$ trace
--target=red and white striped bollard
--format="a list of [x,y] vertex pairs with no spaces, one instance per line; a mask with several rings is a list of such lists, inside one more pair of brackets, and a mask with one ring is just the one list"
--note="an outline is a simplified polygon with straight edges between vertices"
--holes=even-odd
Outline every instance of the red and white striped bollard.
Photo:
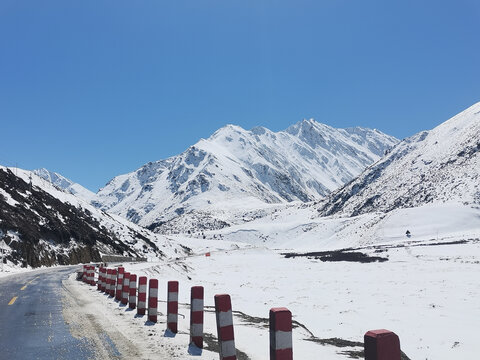
[[129,272],[125,272],[124,274],[123,283],[123,287],[121,303],[125,305],[128,303],[129,294],[130,290],[129,284],[130,280],[130,274]]
[[95,266],[90,266],[90,278],[89,283],[91,286],[95,286]]
[[149,288],[148,309],[148,320],[155,323],[157,322],[158,304],[158,280],[156,279],[150,279],[149,282]]
[[112,273],[111,269],[107,268],[106,270],[105,287],[104,292],[105,294],[109,294],[110,293],[110,289],[111,283]]
[[102,290],[103,274],[103,268],[101,267],[100,266],[99,271],[97,286],[97,290],[101,291]]
[[190,328],[190,343],[201,349],[203,348],[203,334],[204,312],[204,288],[201,286],[193,286],[191,289]]
[[271,308],[269,315],[270,337],[270,360],[293,360],[292,337],[292,314],[287,308],[281,307],[279,308]]
[[91,267],[92,266],[88,265],[86,267],[86,283],[89,284],[90,284],[91,280]]
[[83,272],[82,281],[86,283],[87,281],[87,265],[83,265],[83,270],[82,268]]
[[169,281],[167,289],[167,328],[174,333],[178,333],[178,297],[179,285],[178,281]]
[[124,268],[122,267],[118,267],[117,274],[117,280],[116,291],[115,296],[116,300],[120,301],[122,297],[123,284]]
[[107,292],[108,280],[108,270],[107,268],[103,268],[103,281],[102,288],[101,290],[105,293]]
[[100,291],[105,292],[105,291],[107,284],[107,268],[102,267],[102,281]]
[[227,294],[214,295],[217,329],[219,345],[220,360],[237,360],[236,351],[234,339],[233,316],[230,296]]
[[399,337],[393,332],[385,329],[376,330],[368,331],[364,336],[364,346],[365,360],[401,360],[401,354]]
[[130,274],[129,291],[129,308],[131,309],[135,309],[136,305],[137,293],[137,288],[136,284],[137,276],[134,274]]
[[140,276],[138,280],[138,299],[137,314],[140,315],[145,315],[146,309],[147,284],[147,277],[143,276]]
[[109,294],[111,297],[115,297],[116,286],[117,270],[118,269],[111,269],[111,280]]

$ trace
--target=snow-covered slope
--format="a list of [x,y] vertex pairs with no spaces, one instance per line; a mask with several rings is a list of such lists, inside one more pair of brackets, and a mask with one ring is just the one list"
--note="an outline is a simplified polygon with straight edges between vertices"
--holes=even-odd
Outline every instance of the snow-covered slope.
[[77,196],[89,202],[94,201],[96,194],[79,184],[75,183],[61,175],[55,172],[50,171],[44,168],[33,170],[33,173],[54,185],[60,189]]
[[[365,246],[392,242],[442,240],[454,241],[480,237],[480,102],[430,131],[426,131],[404,140],[397,145],[383,158],[369,167],[358,177],[320,201],[307,203],[293,203],[266,210],[247,223],[240,223],[224,229],[205,232],[206,239],[212,238],[246,242],[280,248],[315,250]],[[411,233],[411,238],[405,237],[408,229]]]
[[[480,238],[480,206],[472,204],[468,205],[455,202],[429,204],[412,208],[396,209],[387,213],[379,212],[374,212],[351,217],[334,215],[325,217],[319,217],[315,207],[310,205],[302,206],[297,204],[290,206],[264,217],[245,223],[218,230],[209,231],[205,232],[206,239],[217,239],[247,243],[257,246],[264,246],[276,249],[289,249],[293,251],[322,251],[371,246],[382,244],[401,244],[405,242],[432,241],[456,241]],[[411,233],[410,237],[405,236],[408,229]]]
[[240,220],[252,209],[270,208],[272,204],[279,204],[295,201],[308,201],[320,198],[350,180],[366,167],[381,157],[387,149],[397,143],[396,139],[375,130],[361,128],[337,129],[309,120],[305,120],[279,132],[273,132],[260,126],[248,131],[232,124],[220,129],[209,138],[201,140],[181,154],[165,160],[149,163],[134,172],[116,177],[98,192],[95,205],[102,209],[125,217],[134,222],[158,231],[175,230],[174,222],[180,218],[184,222],[194,218],[208,220],[209,228],[220,228]]
[[425,131],[404,140],[398,144],[381,160],[368,168],[357,178],[329,196],[325,203],[322,203],[319,210],[321,215],[327,215],[339,213],[350,215],[362,214],[374,211],[387,212],[397,208],[414,207],[436,202],[458,202],[466,204],[480,204],[480,104],[479,102],[430,131]]
[[119,216],[108,214],[94,207],[82,199],[62,190],[30,171],[0,167],[0,239],[7,245],[6,258],[11,266],[28,266],[37,267],[43,265],[50,266],[56,264],[73,264],[81,262],[99,261],[102,254],[136,257],[160,258],[182,252],[183,248],[177,243],[173,243],[164,237],[140,227]]

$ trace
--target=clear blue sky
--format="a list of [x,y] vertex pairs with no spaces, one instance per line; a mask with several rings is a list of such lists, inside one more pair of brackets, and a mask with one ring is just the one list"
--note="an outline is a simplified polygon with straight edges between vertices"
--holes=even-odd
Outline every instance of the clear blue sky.
[[400,138],[431,128],[480,100],[480,2],[476,0],[435,1],[403,0],[289,0],[143,0],[127,1],[81,0],[74,1],[0,0],[0,164],[32,169],[42,167],[58,172],[95,191],[116,175],[134,170],[145,163],[175,155],[229,122],[248,129],[260,124],[277,132],[304,118],[312,118],[335,127],[361,126],[375,128]]

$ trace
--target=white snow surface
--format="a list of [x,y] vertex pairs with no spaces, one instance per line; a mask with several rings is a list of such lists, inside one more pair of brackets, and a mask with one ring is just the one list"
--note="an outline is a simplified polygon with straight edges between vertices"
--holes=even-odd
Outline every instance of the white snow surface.
[[480,101],[432,130],[419,133],[400,142],[382,159],[368,168],[353,181],[329,196],[321,206],[321,215],[339,213],[354,215],[375,211],[387,211],[401,207],[414,207],[429,203],[456,201],[468,204],[480,204]]
[[258,219],[242,225],[238,225],[215,231],[206,232],[207,239],[215,238],[224,240],[246,242],[250,244],[266,246],[273,248],[308,251],[333,250],[359,246],[363,247],[381,244],[402,243],[408,240],[405,235],[408,229],[411,233],[411,240],[420,241],[427,241],[439,239],[448,240],[455,240],[480,237],[480,206],[474,204],[470,205],[454,202],[449,203],[429,204],[414,208],[397,209],[387,213],[378,212],[349,217],[330,216],[326,217],[318,217],[316,207],[303,205],[291,206],[281,211],[274,212],[269,216]]
[[[146,264],[124,264],[128,271],[159,280],[159,299],[165,301],[167,281],[177,279],[180,283],[180,303],[189,304],[189,287],[196,285],[205,286],[205,305],[213,307],[213,295],[221,293],[231,294],[233,309],[267,322],[269,308],[283,306],[292,311],[293,318],[308,329],[296,328],[294,332],[294,355],[302,359],[348,359],[343,350],[361,350],[361,347],[339,348],[328,345],[323,346],[307,340],[312,334],[315,339],[338,338],[362,343],[364,332],[385,327],[400,336],[402,349],[411,359],[474,359],[477,353],[476,320],[480,314],[480,307],[477,300],[480,295],[480,285],[477,279],[480,262],[480,226],[469,224],[467,218],[478,217],[479,211],[467,209],[456,224],[456,232],[442,238],[436,222],[453,209],[438,209],[439,217],[431,216],[431,208],[413,209],[411,213],[397,213],[398,217],[412,220],[421,215],[426,219],[433,218],[432,227],[417,228],[415,223],[409,222],[413,234],[420,233],[407,240],[400,223],[398,234],[395,227],[389,227],[393,218],[385,219],[383,231],[389,236],[380,254],[375,247],[366,245],[360,250],[368,254],[388,257],[388,261],[383,263],[325,262],[311,258],[284,258],[279,254],[285,250],[274,250],[258,246],[234,250],[212,251],[209,258],[201,252],[170,263]],[[237,314],[234,320],[237,347],[253,359],[268,359],[268,329]],[[308,250],[324,250],[320,232],[308,232]],[[216,335],[213,314],[206,314],[206,331]],[[180,320],[180,329],[188,332],[188,308],[185,304],[183,312],[187,317]],[[354,245],[350,240],[343,244]]]
[[[139,318],[91,288],[79,283],[78,287],[90,289],[84,295],[89,298],[90,312],[101,314],[109,328],[113,327],[137,344],[143,344],[144,353],[138,358],[150,359],[153,350],[157,355],[167,350],[175,359],[195,358],[187,353],[188,346],[190,286],[202,285],[205,289],[205,332],[216,336],[215,318],[211,310],[214,294],[227,293],[231,295],[233,311],[241,311],[234,316],[236,346],[253,360],[268,359],[268,330],[266,326],[269,308],[283,306],[292,311],[293,319],[306,327],[295,327],[293,334],[294,357],[304,359],[350,359],[344,351],[360,351],[361,345],[342,348],[309,341],[336,338],[362,343],[364,332],[385,327],[399,335],[402,349],[411,359],[475,359],[477,352],[476,320],[480,315],[480,284],[477,280],[480,263],[480,207],[453,202],[398,210],[386,215],[381,213],[362,215],[352,218],[327,217],[322,219],[315,216],[315,208],[299,204],[273,214],[273,218],[253,220],[248,226],[207,232],[207,239],[183,236],[166,236],[167,243],[183,245],[192,249],[188,256],[179,251],[168,260],[134,264],[123,264],[127,271],[159,280],[159,324],[145,326],[145,319]],[[361,247],[360,251],[375,256],[388,257],[384,263],[326,262],[307,257],[285,258],[280,254],[290,250],[319,251],[343,247]],[[166,289],[169,280],[178,280],[180,284],[179,299],[180,303],[179,334],[174,338],[165,337]],[[205,350],[201,358],[212,359],[219,356]],[[406,227],[412,232],[412,238],[405,238]]]
[[[191,248],[192,252],[167,261],[138,264],[123,264],[127,271],[159,280],[159,322],[155,336],[161,336],[165,326],[165,308],[167,282],[174,279],[180,282],[180,310],[179,327],[181,335],[174,340],[161,337],[158,342],[170,341],[179,347],[175,353],[178,358],[189,358],[186,347],[189,319],[190,286],[202,285],[205,289],[205,305],[211,310],[205,314],[205,332],[216,335],[215,320],[212,310],[214,294],[227,293],[231,295],[233,311],[240,311],[234,317],[236,346],[253,360],[268,359],[268,313],[270,308],[284,306],[292,312],[293,318],[306,328],[296,327],[293,333],[295,359],[349,359],[347,351],[361,351],[361,346],[339,347],[317,343],[333,337],[361,344],[365,331],[386,328],[399,335],[402,349],[411,359],[474,359],[477,353],[476,320],[480,314],[480,284],[477,280],[480,263],[480,206],[451,202],[397,210],[388,214],[374,213],[348,218],[334,217],[318,218],[315,207],[297,204],[245,224],[206,233],[207,239],[181,235],[168,237],[170,241],[180,243]],[[386,262],[361,263],[357,262],[323,262],[312,257],[283,258],[282,253],[286,252],[335,250],[349,247],[369,255],[387,258]],[[111,318],[124,328],[125,318],[116,315]],[[135,320],[133,327],[144,327],[143,322]],[[405,233],[408,228],[412,235],[408,239]]]
[[2,196],[9,205],[14,206],[18,205],[18,202],[13,199],[10,195],[9,193],[4,190],[0,188],[0,196]]
[[70,180],[58,173],[50,171],[44,168],[33,170],[36,175],[58,187],[60,189],[77,196],[89,202],[94,201],[96,194],[81,185]]
[[[232,124],[220,129],[209,138],[201,140],[181,154],[168,159],[149,163],[134,172],[117,176],[98,192],[95,204],[104,210],[121,215],[143,226],[153,225],[184,215],[197,211],[229,224],[238,222],[246,209],[256,209],[293,201],[307,201],[320,198],[356,176],[367,166],[380,158],[388,148],[396,144],[397,140],[376,130],[360,128],[338,129],[310,120],[305,120],[279,132],[273,132],[260,126],[248,131]],[[232,209],[228,218],[216,218],[225,209]],[[209,228],[217,228],[223,226],[214,224]]]

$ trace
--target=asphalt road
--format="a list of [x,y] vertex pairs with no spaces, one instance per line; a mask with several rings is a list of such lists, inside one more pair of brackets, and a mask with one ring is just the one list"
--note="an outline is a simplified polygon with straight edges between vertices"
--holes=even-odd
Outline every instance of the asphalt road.
[[94,353],[92,347],[85,339],[76,339],[70,333],[69,326],[65,323],[62,313],[62,281],[79,267],[69,267],[67,268],[57,268],[14,275],[4,278],[0,278],[0,359],[94,359]]

